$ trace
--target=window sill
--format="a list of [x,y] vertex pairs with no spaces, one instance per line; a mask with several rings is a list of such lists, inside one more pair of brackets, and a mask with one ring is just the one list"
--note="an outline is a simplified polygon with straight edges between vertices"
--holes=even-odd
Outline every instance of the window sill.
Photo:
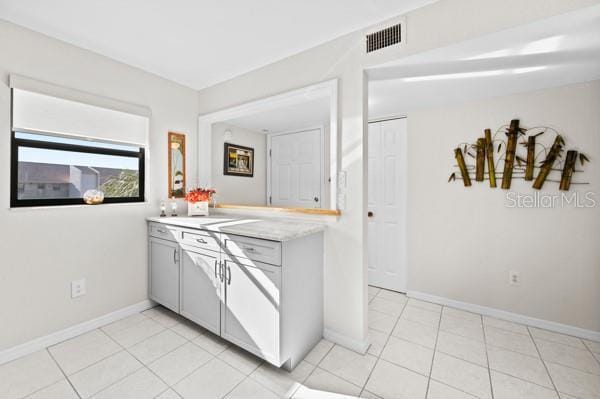
[[24,212],[28,211],[43,210],[63,209],[84,208],[102,208],[109,207],[132,206],[149,206],[151,202],[145,201],[143,202],[136,202],[114,203],[109,203],[94,205],[81,204],[69,205],[55,205],[43,206],[21,207],[8,207],[9,211]]

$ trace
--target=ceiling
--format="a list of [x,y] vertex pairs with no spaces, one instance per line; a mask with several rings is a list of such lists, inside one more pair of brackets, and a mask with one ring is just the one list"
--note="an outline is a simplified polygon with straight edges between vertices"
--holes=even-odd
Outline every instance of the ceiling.
[[151,0],[0,0],[0,18],[153,73],[195,89],[200,89],[231,78],[310,48],[340,36],[433,2],[434,0],[223,0],[177,0],[173,1]]
[[586,9],[511,29],[406,58],[369,70],[369,115],[371,119],[393,116],[405,115],[413,109],[474,100],[542,89],[591,80],[600,79],[600,5]]
[[330,100],[327,96],[282,107],[270,109],[269,110],[228,120],[224,122],[235,126],[259,132],[268,133],[273,133],[288,132],[325,125],[330,123]]

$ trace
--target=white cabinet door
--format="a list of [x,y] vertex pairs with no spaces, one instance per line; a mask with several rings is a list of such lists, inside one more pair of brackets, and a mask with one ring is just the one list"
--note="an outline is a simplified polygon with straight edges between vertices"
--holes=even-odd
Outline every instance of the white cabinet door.
[[218,335],[220,334],[221,288],[219,261],[219,253],[200,249],[192,249],[185,246],[182,251],[181,284],[181,314],[185,317],[191,320]]
[[368,151],[368,258],[369,284],[379,287],[402,292],[406,292],[406,238],[405,234],[406,214],[406,137],[407,131],[406,119],[397,119],[369,124]]
[[149,238],[149,298],[174,311],[179,313],[179,247],[177,243],[155,238]]
[[280,329],[279,311],[280,307],[280,268],[249,260],[243,260],[244,264],[225,259],[225,301],[223,307],[222,329],[221,333],[222,337],[274,364],[281,365],[279,357],[280,341],[279,333]]
[[270,161],[270,205],[280,207],[322,208],[322,195],[321,191],[323,175],[322,158],[322,132],[320,128],[311,130],[282,134],[274,134],[269,138],[271,154]]

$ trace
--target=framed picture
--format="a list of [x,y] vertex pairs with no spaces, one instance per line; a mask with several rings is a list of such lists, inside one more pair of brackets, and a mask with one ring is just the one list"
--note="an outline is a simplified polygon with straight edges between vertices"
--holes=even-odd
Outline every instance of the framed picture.
[[254,149],[247,147],[228,143],[224,143],[224,175],[228,175],[248,177],[253,177],[254,165]]
[[185,134],[169,132],[168,137],[168,198],[181,198],[185,197],[186,189],[186,178],[185,174],[186,156],[185,146],[186,138]]

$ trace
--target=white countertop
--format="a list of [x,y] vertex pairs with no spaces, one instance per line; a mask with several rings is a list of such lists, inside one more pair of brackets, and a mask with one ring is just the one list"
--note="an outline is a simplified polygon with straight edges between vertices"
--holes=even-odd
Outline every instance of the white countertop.
[[241,216],[215,215],[204,217],[200,216],[194,217],[151,217],[147,218],[148,221],[170,225],[225,233],[269,240],[276,241],[287,241],[302,237],[325,230],[326,224],[304,222],[293,219],[277,218],[265,218],[263,219],[250,216],[246,217]]

